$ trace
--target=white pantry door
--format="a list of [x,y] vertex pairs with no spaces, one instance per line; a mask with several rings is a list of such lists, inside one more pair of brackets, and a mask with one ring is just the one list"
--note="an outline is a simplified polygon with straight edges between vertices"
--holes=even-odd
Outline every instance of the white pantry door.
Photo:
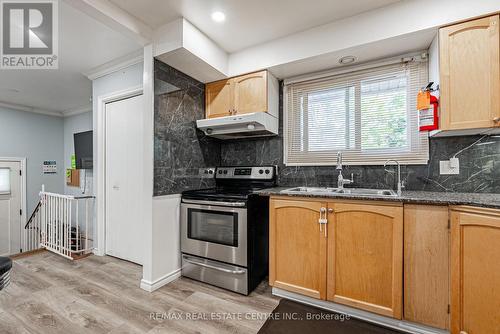
[[20,253],[21,245],[21,178],[20,174],[21,166],[20,162],[0,161],[0,256],[5,256]]
[[119,101],[106,104],[105,112],[106,134],[105,167],[106,171],[105,182],[106,202],[105,206],[106,216],[106,254],[137,263],[142,265],[144,252],[143,231],[143,222],[141,212],[142,177],[143,135],[143,123],[142,118],[144,107],[143,96],[139,95]]

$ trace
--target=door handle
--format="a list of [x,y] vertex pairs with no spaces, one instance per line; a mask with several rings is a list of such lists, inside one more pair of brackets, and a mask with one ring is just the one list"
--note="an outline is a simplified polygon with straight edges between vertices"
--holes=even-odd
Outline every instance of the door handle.
[[220,271],[227,273],[236,274],[244,274],[245,272],[245,270],[233,270],[220,267],[219,267],[205,263],[192,260],[186,257],[183,257],[184,261],[185,261],[191,264],[203,267]]

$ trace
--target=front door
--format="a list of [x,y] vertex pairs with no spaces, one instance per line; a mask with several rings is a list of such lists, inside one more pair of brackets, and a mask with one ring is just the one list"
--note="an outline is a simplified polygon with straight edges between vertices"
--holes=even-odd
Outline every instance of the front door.
[[142,123],[143,107],[143,96],[142,95],[106,104],[106,157],[105,161],[106,169],[106,202],[105,206],[106,214],[106,254],[137,263],[143,264],[143,228],[141,198],[142,186],[143,127]]
[[20,174],[21,166],[20,162],[10,161],[0,161],[0,256],[5,256],[19,253],[21,248],[21,178]]

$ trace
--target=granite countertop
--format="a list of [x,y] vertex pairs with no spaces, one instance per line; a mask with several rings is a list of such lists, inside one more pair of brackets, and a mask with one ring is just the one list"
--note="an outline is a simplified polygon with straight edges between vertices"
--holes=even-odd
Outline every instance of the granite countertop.
[[500,209],[500,194],[482,193],[463,193],[441,192],[411,191],[403,191],[402,196],[398,197],[376,196],[365,196],[349,194],[331,194],[301,193],[294,194],[286,193],[281,193],[282,190],[293,188],[294,187],[275,187],[256,191],[256,193],[263,196],[279,195],[283,196],[304,197],[326,198],[347,199],[374,200],[379,200],[397,202],[418,204],[445,205],[467,205]]

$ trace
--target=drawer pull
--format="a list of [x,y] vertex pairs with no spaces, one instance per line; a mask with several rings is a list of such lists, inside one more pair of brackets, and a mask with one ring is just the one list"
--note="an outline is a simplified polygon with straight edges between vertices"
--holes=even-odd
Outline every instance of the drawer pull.
[[224,268],[219,267],[201,262],[200,262],[186,258],[185,256],[184,259],[184,260],[189,263],[195,265],[223,272],[233,274],[244,274],[245,272],[245,270],[232,270]]

